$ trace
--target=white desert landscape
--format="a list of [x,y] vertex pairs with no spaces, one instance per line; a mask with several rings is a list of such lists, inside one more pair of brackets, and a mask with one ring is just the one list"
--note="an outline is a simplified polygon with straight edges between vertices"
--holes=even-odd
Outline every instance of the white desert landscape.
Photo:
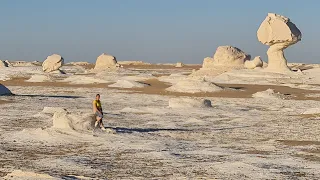
[[[205,57],[202,64],[189,64],[178,61],[171,64],[154,64],[141,61],[118,61],[115,56],[105,53],[97,56],[96,63],[82,62],[73,62],[67,63],[61,55],[54,53],[41,62],[15,61],[0,61],[0,178],[9,180],[18,179],[206,179],[320,179],[320,64],[292,63],[284,57],[284,50],[303,40],[302,33],[289,18],[270,12],[257,30],[257,40],[270,47],[267,52],[268,59],[263,59],[259,56],[252,57],[237,47],[226,45],[218,46],[212,57]],[[92,103],[96,94],[100,94],[104,115],[103,121],[107,131],[94,128],[95,119],[92,110]]]

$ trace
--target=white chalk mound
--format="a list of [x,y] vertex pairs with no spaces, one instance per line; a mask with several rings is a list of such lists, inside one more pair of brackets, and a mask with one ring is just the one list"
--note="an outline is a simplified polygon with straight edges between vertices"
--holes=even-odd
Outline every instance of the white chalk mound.
[[303,114],[320,114],[320,108],[313,108],[309,109],[302,113]]
[[213,57],[214,62],[214,65],[231,66],[236,66],[243,65],[246,60],[250,60],[251,56],[247,54],[238,48],[231,46],[219,46],[216,51]]
[[189,93],[193,93],[208,92],[215,92],[223,90],[222,88],[214,84],[215,83],[208,82],[203,79],[186,79],[182,80],[170,87],[165,90],[175,92]]
[[267,17],[265,19],[261,24],[257,32],[257,36],[259,41],[263,44],[270,46],[267,52],[268,58],[268,65],[267,70],[270,71],[283,73],[290,72],[290,70],[287,65],[287,61],[284,55],[284,49],[296,43],[301,40],[302,35],[299,29],[287,17],[272,13],[268,13]]
[[182,98],[170,98],[169,101],[169,107],[174,108],[199,108],[212,107],[211,101],[207,99],[200,99]]
[[65,111],[57,111],[59,112],[55,112],[53,116],[53,128],[69,130],[84,131],[91,130],[94,128],[95,118],[94,120],[94,115],[89,113],[87,114],[78,114],[72,113]]
[[150,86],[149,84],[138,82],[130,80],[119,80],[115,83],[108,86],[110,87],[125,88],[141,88],[145,87]]
[[185,65],[181,62],[177,62],[176,66],[174,67],[184,67]]
[[26,80],[28,82],[40,82],[51,81],[51,79],[48,75],[44,75],[34,74],[36,75],[32,75],[30,79]]
[[256,56],[254,59],[249,61],[249,60],[244,62],[246,63],[244,64],[245,68],[249,69],[253,69],[257,67],[263,67],[263,62],[260,57],[261,56]]
[[267,89],[267,90],[259,92],[254,93],[252,96],[252,97],[257,98],[272,99],[284,99],[285,97],[284,95],[278,92],[279,93],[275,93],[273,89]]
[[112,68],[116,68],[117,66],[116,56],[115,58],[114,56],[104,53],[102,54],[97,58],[96,63],[94,69],[97,70],[104,70]]
[[68,77],[65,79],[61,81],[64,82],[69,82],[71,84],[86,84],[103,83],[109,83],[110,81],[102,79],[98,77],[94,76],[94,77],[79,75],[73,75]]
[[6,87],[4,85],[0,84],[0,96],[3,95],[8,95],[12,94],[10,90]]
[[8,174],[4,177],[2,177],[6,180],[48,180],[58,180],[58,178],[55,178],[47,174],[40,174],[32,172],[18,170],[14,170],[14,171]]
[[57,54],[53,54],[53,55],[47,57],[47,59],[43,62],[42,67],[44,72],[50,72],[54,71],[59,70],[60,66],[61,68],[64,63],[64,59],[61,56]]

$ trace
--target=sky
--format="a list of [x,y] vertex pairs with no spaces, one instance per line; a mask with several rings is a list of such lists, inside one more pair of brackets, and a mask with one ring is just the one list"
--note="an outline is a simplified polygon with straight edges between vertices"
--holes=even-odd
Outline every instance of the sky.
[[0,0],[0,59],[9,60],[44,61],[48,55],[56,53],[64,57],[66,62],[77,61],[95,62],[96,58],[103,53],[111,54],[119,60],[137,60],[155,63],[171,63],[178,62],[200,64],[205,57],[212,57],[218,46],[229,45],[237,47],[252,56],[261,56],[263,60],[267,61],[266,53],[268,46],[261,44],[257,39],[256,33],[261,23],[266,18],[268,11],[289,17],[302,33],[302,40],[284,51],[288,62],[319,63],[320,55],[318,48],[320,23],[320,1],[316,0],[303,1],[299,0],[221,0],[56,0],[52,1],[42,0]]

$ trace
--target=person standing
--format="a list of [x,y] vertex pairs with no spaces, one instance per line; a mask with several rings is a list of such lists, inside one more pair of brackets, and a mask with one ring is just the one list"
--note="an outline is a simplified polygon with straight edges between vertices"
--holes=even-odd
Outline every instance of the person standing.
[[93,111],[95,115],[96,119],[95,124],[95,128],[99,125],[102,130],[106,130],[103,124],[103,112],[101,103],[100,98],[100,94],[96,94],[96,98],[93,102]]

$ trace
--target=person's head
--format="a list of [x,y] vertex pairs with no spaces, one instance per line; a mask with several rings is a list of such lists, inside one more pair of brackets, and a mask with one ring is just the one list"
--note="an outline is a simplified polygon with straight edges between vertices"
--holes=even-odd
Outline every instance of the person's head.
[[100,94],[96,94],[96,100],[99,100],[100,98]]

